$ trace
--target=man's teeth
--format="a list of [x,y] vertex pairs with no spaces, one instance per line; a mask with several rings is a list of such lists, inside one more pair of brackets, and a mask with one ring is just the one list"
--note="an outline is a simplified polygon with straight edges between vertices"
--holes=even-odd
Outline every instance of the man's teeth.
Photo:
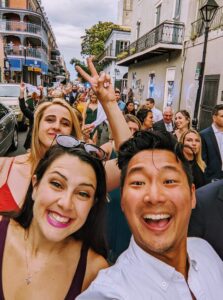
[[170,218],[170,215],[168,214],[148,214],[144,216],[144,219],[149,220],[160,220]]
[[61,223],[68,223],[70,219],[71,218],[64,217],[52,212],[49,213],[50,217],[51,217],[57,221]]

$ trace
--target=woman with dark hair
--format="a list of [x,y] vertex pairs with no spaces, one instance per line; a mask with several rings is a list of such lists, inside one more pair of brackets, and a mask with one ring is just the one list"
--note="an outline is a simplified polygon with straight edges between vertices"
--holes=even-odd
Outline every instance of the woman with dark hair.
[[136,116],[140,121],[142,125],[141,129],[146,130],[151,130],[153,127],[153,114],[151,110],[146,108],[142,108],[137,112]]
[[124,111],[124,114],[130,114],[135,116],[135,114],[136,114],[134,105],[133,101],[128,101],[126,104]]
[[57,135],[57,145],[50,148],[39,162],[32,178],[32,182],[29,187],[23,207],[18,215],[8,214],[9,218],[3,217],[0,223],[0,250],[1,272],[0,299],[31,299],[35,293],[35,299],[75,299],[91,282],[96,276],[100,269],[107,267],[106,257],[106,250],[103,231],[104,227],[103,220],[106,195],[106,182],[104,168],[100,159],[104,158],[105,154],[102,149],[92,145],[82,143],[70,136]]

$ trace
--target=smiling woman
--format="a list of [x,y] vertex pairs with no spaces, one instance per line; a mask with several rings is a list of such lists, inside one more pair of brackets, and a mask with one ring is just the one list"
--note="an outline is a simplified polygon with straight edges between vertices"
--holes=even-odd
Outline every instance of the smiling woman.
[[[0,251],[0,260],[2,267],[2,276],[0,286],[0,299],[31,299],[34,292],[37,299],[58,299],[74,300],[81,291],[85,290],[101,268],[108,267],[105,259],[106,253],[103,230],[103,221],[106,192],[105,172],[101,161],[85,151],[81,146],[73,148],[65,148],[55,144],[47,151],[44,158],[39,162],[32,178],[32,183],[29,188],[25,201],[20,213],[16,216],[11,215],[11,219],[3,218],[0,224],[1,235],[0,242],[4,250]],[[17,272],[13,266],[17,266]]]

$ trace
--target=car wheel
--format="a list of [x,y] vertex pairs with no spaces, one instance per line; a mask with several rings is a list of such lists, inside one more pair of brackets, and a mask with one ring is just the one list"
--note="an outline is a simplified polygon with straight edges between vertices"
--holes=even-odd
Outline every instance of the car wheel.
[[11,149],[13,151],[17,150],[18,146],[18,130],[16,127],[14,130],[12,142],[10,150]]

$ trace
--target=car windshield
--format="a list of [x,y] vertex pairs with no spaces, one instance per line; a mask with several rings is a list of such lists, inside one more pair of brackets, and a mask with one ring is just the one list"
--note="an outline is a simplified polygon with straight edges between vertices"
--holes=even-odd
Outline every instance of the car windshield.
[[19,86],[0,86],[0,97],[19,97],[20,90]]

